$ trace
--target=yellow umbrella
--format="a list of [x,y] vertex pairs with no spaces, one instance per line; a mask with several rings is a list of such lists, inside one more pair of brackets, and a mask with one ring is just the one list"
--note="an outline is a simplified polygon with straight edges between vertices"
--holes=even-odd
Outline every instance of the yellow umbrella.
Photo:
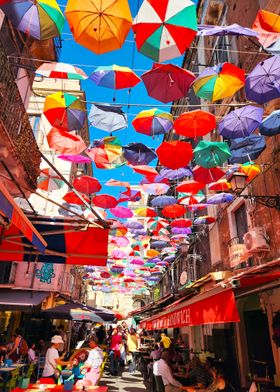
[[74,0],[69,0],[66,7],[65,14],[76,42],[87,48],[97,54],[100,54],[121,48],[126,38],[132,23],[132,18],[129,6],[127,0],[84,0],[80,1]]

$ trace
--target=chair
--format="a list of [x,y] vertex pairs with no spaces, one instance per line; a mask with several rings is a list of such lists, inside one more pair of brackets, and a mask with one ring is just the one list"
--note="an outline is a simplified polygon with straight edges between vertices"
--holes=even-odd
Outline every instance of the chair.
[[39,379],[43,371],[45,363],[45,358],[46,360],[45,356],[40,355],[38,356],[37,371],[37,379]]
[[102,378],[106,363],[108,358],[108,354],[106,353],[104,353],[104,358],[100,369],[100,373],[99,378],[97,382],[97,385],[99,385],[101,378]]
[[26,377],[30,379],[31,379],[31,378],[34,373],[36,365],[35,363],[31,363],[28,368],[27,372],[26,373]]
[[164,392],[165,390],[165,389],[162,378],[161,376],[156,376],[154,375],[156,390],[156,392]]
[[9,373],[9,380],[6,382],[1,382],[0,385],[0,390],[3,391],[7,391],[9,392],[17,387],[17,385],[19,378],[20,375],[19,368],[16,368]]

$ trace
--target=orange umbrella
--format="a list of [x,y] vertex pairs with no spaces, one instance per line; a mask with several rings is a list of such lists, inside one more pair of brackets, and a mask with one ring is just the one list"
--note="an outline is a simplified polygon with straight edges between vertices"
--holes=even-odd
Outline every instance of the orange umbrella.
[[87,48],[97,54],[100,54],[121,48],[131,27],[132,22],[132,18],[129,6],[127,0],[82,0],[84,1],[69,0],[66,7],[65,14],[76,42]]

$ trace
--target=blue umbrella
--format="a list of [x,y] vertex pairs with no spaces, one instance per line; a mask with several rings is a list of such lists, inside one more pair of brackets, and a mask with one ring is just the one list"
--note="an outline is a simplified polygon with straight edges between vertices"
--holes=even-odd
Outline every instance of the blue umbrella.
[[160,175],[164,178],[166,178],[170,180],[175,180],[180,179],[184,177],[191,177],[192,175],[192,171],[189,167],[185,167],[185,168],[174,169],[164,168],[160,171]]
[[162,249],[167,246],[168,246],[168,242],[164,241],[155,241],[151,243],[150,246],[151,249]]
[[207,204],[209,204],[214,205],[219,204],[232,202],[234,200],[234,196],[232,194],[228,193],[219,193],[221,194],[217,194],[209,198],[208,197]]
[[218,125],[218,130],[219,134],[226,138],[231,139],[239,138],[248,136],[259,126],[262,121],[263,112],[263,108],[250,105],[232,111],[221,120]]
[[96,104],[91,106],[91,109],[89,115],[89,120],[92,126],[105,131],[111,132],[127,128],[128,124],[127,123],[127,118],[126,114],[122,111],[121,106],[103,105]]
[[169,262],[169,263],[174,261],[176,257],[171,255],[169,256],[167,256],[163,258],[163,261],[168,262]]
[[156,154],[153,150],[141,143],[131,143],[128,145],[123,147],[124,156],[128,162],[132,164],[133,165],[146,165],[158,157],[157,156]]
[[272,112],[261,124],[259,128],[261,134],[267,136],[272,136],[280,134],[280,110],[275,110],[277,111]]
[[234,139],[231,144],[230,149],[232,155],[229,160],[231,164],[235,163],[239,163],[252,162],[252,160],[257,159],[262,152],[266,147],[265,138],[262,136],[254,135],[250,135],[249,137],[243,138]]
[[154,207],[163,207],[173,205],[177,203],[177,199],[175,197],[169,196],[157,196],[159,197],[155,197],[151,202],[151,205]]

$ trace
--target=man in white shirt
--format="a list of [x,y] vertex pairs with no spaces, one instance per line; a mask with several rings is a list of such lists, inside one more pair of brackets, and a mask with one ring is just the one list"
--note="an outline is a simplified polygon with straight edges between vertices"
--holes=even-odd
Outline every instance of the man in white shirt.
[[77,386],[87,386],[96,385],[100,377],[102,362],[103,364],[104,355],[102,351],[98,346],[98,340],[96,336],[91,336],[88,343],[91,349],[88,357],[85,364],[80,369],[83,374],[83,370],[86,369],[87,371],[83,380],[79,381],[78,380]]
[[60,335],[56,335],[52,337],[51,342],[51,347],[47,350],[46,354],[46,358],[43,372],[42,377],[50,378],[54,378],[55,380],[58,378],[58,374],[57,365],[66,366],[70,363],[65,361],[64,361],[59,357],[59,353],[58,351],[60,348],[64,343]]
[[183,388],[181,383],[174,379],[170,368],[167,362],[168,357],[168,353],[169,352],[165,351],[161,353],[161,359],[155,362],[153,366],[153,374],[156,376],[161,376],[165,387],[165,392],[180,392]]

